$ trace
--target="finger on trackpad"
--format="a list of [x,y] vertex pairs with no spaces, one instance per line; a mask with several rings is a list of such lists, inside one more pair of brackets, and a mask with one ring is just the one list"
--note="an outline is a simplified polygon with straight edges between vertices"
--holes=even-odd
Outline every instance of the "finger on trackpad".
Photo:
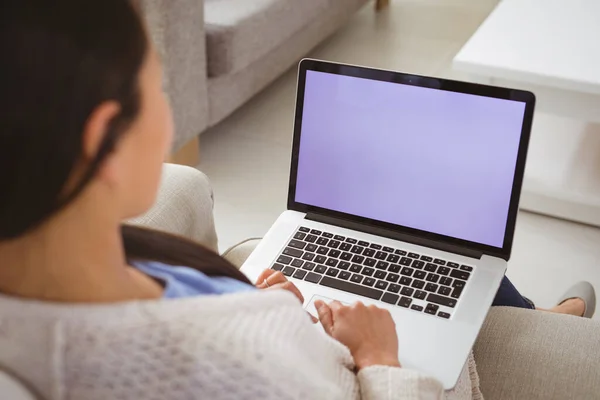
[[[313,296],[304,308],[307,312],[313,316],[318,319],[319,318],[318,313],[315,307],[314,303],[316,300],[320,300],[327,304],[328,304],[338,299],[329,298],[324,296],[318,295],[313,295]],[[349,305],[348,303],[340,301],[341,303],[345,305]],[[321,323],[317,325],[321,326]]]

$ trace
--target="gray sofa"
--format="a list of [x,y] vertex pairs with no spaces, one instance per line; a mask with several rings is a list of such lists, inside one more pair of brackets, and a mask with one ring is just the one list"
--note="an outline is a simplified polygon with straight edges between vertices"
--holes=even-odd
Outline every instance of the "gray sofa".
[[335,31],[369,0],[141,0],[142,9],[148,23],[150,33],[164,59],[166,87],[173,107],[176,130],[174,150],[178,150],[207,128],[221,121],[293,65],[310,50]]

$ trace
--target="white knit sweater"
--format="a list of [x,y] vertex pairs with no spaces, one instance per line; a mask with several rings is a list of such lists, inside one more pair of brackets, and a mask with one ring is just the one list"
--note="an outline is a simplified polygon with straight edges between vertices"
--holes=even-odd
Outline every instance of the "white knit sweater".
[[[348,349],[322,333],[313,326],[293,295],[283,291],[261,292],[257,291],[223,296],[208,296],[183,299],[133,302],[108,305],[62,305],[18,300],[0,296],[0,368],[6,369],[21,379],[46,400],[81,399],[89,400],[122,399],[267,399],[436,399],[444,396],[442,388],[436,380],[411,370],[379,366],[362,369],[357,375]],[[465,368],[457,387],[445,395],[452,398],[469,398],[478,396],[476,373]]]

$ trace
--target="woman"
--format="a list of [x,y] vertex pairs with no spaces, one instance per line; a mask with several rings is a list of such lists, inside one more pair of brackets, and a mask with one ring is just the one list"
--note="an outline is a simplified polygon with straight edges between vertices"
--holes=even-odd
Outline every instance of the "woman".
[[[161,89],[161,67],[134,6],[127,0],[82,1],[78,0],[4,0],[0,5],[1,86],[0,141],[0,366],[16,374],[41,396],[54,399],[162,398],[283,398],[370,399],[440,397],[444,394],[437,380],[400,367],[396,331],[389,313],[373,306],[318,303],[319,319],[334,341],[315,331],[297,301],[302,295],[282,274],[266,270],[259,280],[258,288],[268,288],[268,294],[257,290],[237,269],[206,248],[173,236],[121,225],[122,221],[146,211],[154,201],[162,164],[173,134],[170,110]],[[585,304],[577,298],[568,300],[553,311],[583,315]],[[512,286],[501,289],[505,302],[524,301]]]

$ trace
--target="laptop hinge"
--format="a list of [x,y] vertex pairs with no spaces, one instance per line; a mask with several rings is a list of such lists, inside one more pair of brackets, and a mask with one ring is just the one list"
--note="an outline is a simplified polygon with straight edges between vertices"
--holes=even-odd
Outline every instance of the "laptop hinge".
[[328,224],[362,232],[384,237],[434,249],[452,253],[472,258],[480,259],[484,252],[469,249],[455,245],[443,243],[428,239],[418,237],[404,233],[397,232],[378,227],[370,226],[347,220],[313,213],[307,213],[305,219]]

